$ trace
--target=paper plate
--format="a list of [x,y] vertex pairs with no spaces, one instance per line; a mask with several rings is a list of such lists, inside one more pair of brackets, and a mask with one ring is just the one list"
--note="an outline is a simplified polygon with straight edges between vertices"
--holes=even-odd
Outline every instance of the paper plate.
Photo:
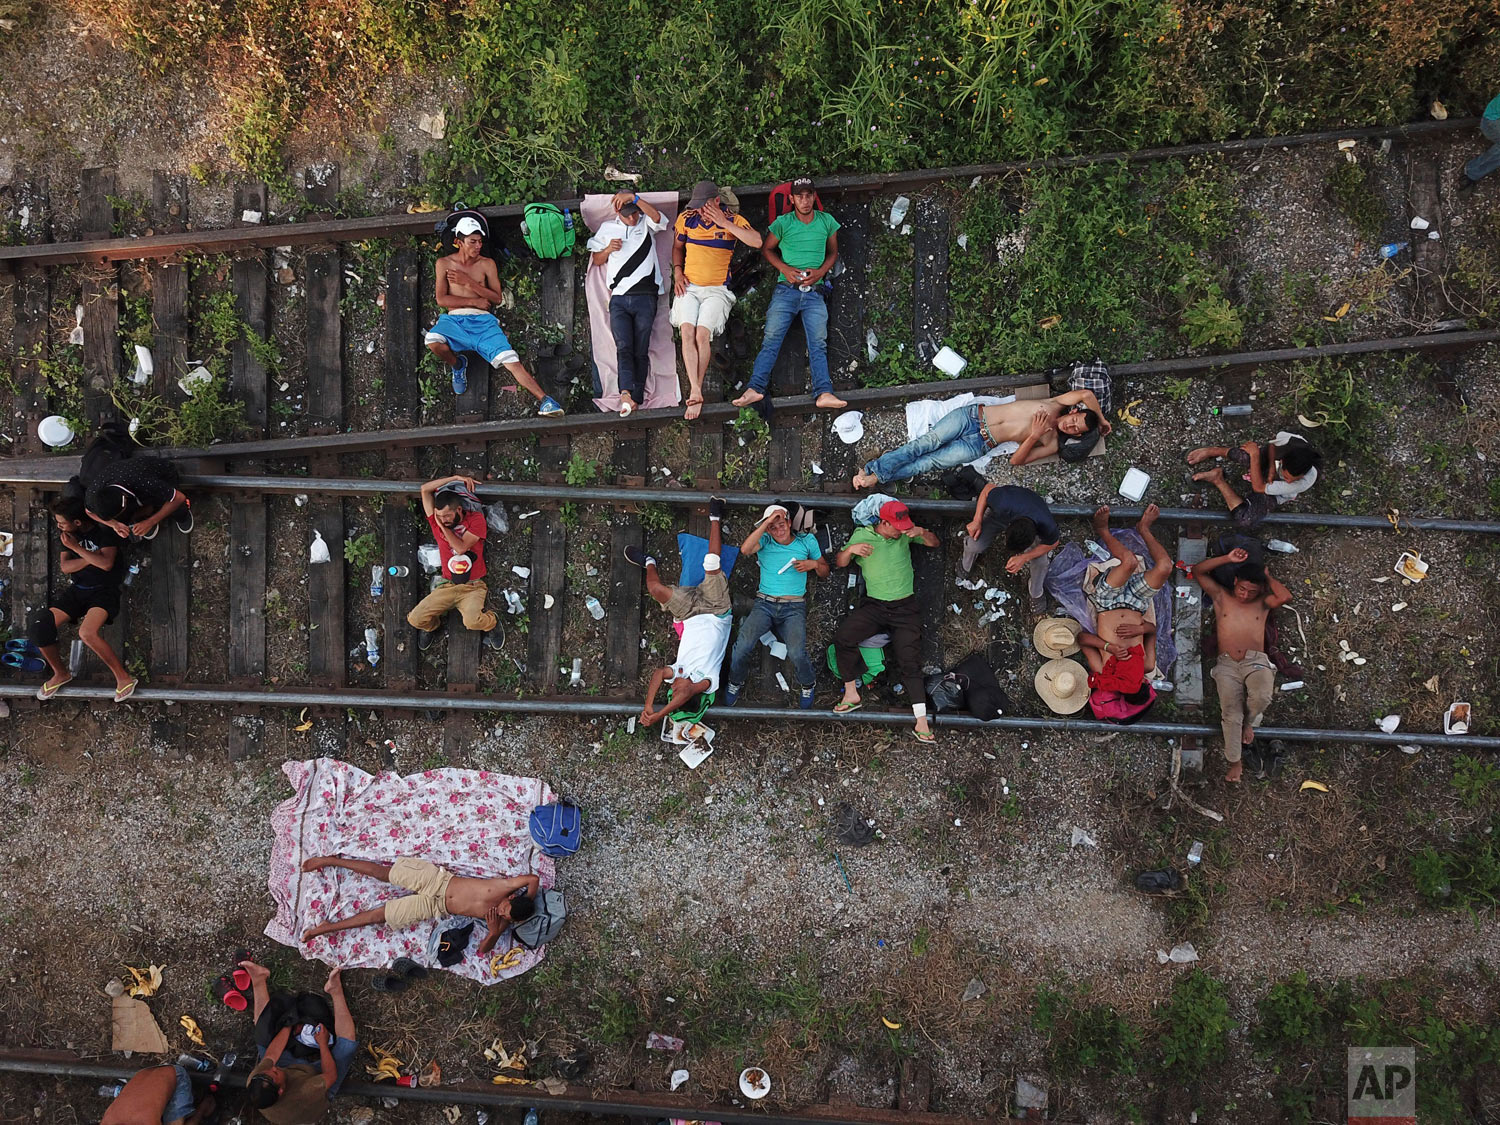
[[[739,1077],[739,1084],[742,1094],[750,1100],[759,1100],[767,1096],[771,1088],[771,1081],[768,1073],[761,1068],[753,1067],[742,1071]],[[759,1083],[750,1081],[752,1075],[759,1076]]]

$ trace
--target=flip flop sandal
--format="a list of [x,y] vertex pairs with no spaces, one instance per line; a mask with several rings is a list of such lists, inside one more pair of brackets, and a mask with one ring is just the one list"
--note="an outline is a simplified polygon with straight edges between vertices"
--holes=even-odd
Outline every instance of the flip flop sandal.
[[698,420],[701,416],[702,407],[706,404],[702,398],[690,398],[684,403],[685,413],[686,416],[686,409],[693,407],[695,405],[699,407],[699,413],[692,418],[686,420]]
[[123,702],[132,696],[139,683],[138,679],[133,678],[128,684],[123,687],[117,687],[114,694],[114,702],[119,703]]
[[391,969],[393,973],[410,980],[420,980],[428,977],[428,968],[410,958],[402,957],[393,962]]
[[44,701],[51,699],[54,696],[74,678],[70,675],[68,678],[54,685],[50,680],[39,687],[37,694],[38,699]]
[[841,700],[833,709],[834,713],[839,715],[848,714],[858,710],[863,706],[863,700],[850,703]]
[[928,731],[922,731],[913,729],[913,734],[916,741],[925,745],[930,745],[935,744],[936,740],[934,732]]
[[213,990],[214,996],[232,1010],[238,1012],[246,1011],[249,1006],[249,1001],[242,991],[237,988],[233,979],[229,974],[225,974],[216,981]]
[[383,975],[378,975],[372,980],[371,985],[374,990],[378,992],[395,994],[406,991],[410,986],[410,980],[406,977],[392,973]]
[[40,656],[31,655],[21,651],[8,651],[0,655],[0,662],[6,666],[29,672],[37,672],[46,670],[48,666]]

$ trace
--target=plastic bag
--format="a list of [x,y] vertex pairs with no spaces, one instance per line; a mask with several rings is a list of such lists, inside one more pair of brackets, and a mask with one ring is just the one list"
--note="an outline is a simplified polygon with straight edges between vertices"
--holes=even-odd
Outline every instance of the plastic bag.
[[508,517],[502,502],[497,501],[482,508],[489,530],[497,534],[506,535],[509,530],[509,524]]
[[325,564],[331,562],[331,557],[328,546],[322,537],[320,532],[315,529],[313,542],[310,546],[310,564]]

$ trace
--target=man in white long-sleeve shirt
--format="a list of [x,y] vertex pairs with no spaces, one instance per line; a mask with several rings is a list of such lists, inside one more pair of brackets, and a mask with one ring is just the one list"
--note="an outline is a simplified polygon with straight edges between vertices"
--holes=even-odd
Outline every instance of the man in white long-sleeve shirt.
[[616,217],[603,223],[587,244],[593,265],[604,266],[610,295],[609,307],[611,330],[616,344],[621,417],[631,414],[638,404],[649,369],[649,348],[660,299],[666,288],[656,251],[654,234],[665,229],[666,223],[660,211],[637,193],[622,190],[613,199]]

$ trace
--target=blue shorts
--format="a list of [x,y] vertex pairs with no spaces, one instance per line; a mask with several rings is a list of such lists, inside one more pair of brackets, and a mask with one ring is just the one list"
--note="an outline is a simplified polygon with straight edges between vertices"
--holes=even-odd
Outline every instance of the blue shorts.
[[519,357],[493,315],[488,313],[479,313],[459,315],[445,313],[425,335],[425,344],[445,343],[455,352],[473,352],[492,365],[497,367],[509,363],[519,362]]
[[162,1115],[163,1125],[171,1125],[171,1123],[185,1119],[193,1114],[196,1104],[191,1081],[185,1068],[181,1066],[172,1067],[176,1073],[176,1084],[172,1095]]
[[[330,1052],[334,1060],[336,1071],[336,1078],[328,1093],[330,1098],[337,1093],[345,1079],[357,1052],[357,1040],[334,1037],[330,1044]],[[284,1051],[275,1065],[282,1067],[293,1065],[306,1065],[307,1060],[294,1055],[289,1051]],[[263,1049],[258,1056],[264,1058]]]

